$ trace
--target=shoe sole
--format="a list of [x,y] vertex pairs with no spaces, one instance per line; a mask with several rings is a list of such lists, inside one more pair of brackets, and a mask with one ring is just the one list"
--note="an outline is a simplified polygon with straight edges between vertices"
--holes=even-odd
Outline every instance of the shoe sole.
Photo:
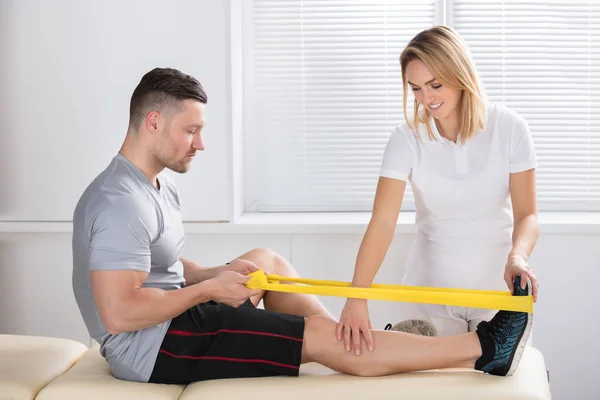
[[407,320],[396,324],[389,330],[394,331],[403,332],[413,334],[425,336],[437,336],[437,332],[435,328],[429,322],[422,320]]
[[[525,349],[530,333],[532,327],[533,317],[533,313],[527,313],[527,325],[520,339],[515,353],[511,362],[511,366],[506,376],[512,376],[517,369]],[[528,280],[528,295],[532,294],[531,284]]]

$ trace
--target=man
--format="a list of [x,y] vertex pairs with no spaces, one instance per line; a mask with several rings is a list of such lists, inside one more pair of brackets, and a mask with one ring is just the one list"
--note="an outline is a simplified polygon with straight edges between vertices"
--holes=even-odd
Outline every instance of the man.
[[[499,312],[491,322],[483,322],[476,332],[445,338],[427,337],[389,331],[372,331],[378,348],[355,357],[350,341],[335,339],[336,321],[315,296],[253,290],[246,287],[247,274],[260,268],[267,273],[298,276],[292,266],[279,255],[264,249],[253,250],[222,266],[205,268],[181,257],[184,241],[184,233],[176,186],[161,172],[166,168],[181,173],[188,171],[196,152],[205,148],[202,139],[207,98],[201,84],[194,78],[176,70],[157,68],[144,75],[132,95],[129,126],[123,145],[106,169],[96,177],[83,194],[74,213],[73,254],[73,289],[81,313],[91,336],[101,344],[100,350],[117,378],[131,381],[184,384],[209,379],[282,375],[297,376],[302,363],[315,361],[341,372],[363,376],[373,376],[444,367],[468,367],[498,375],[511,375],[516,368],[531,328],[532,315],[525,313]],[[527,295],[516,283],[514,295]],[[262,299],[266,310],[255,308]]]

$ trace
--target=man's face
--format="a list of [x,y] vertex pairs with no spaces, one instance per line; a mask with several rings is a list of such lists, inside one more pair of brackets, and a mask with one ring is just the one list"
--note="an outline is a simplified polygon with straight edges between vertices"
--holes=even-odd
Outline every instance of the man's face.
[[195,100],[186,100],[181,104],[180,109],[176,110],[169,116],[165,116],[166,122],[165,127],[161,132],[157,134],[154,140],[154,154],[159,164],[178,173],[184,173],[188,171],[192,160],[197,150],[204,151],[204,144],[201,135],[205,122],[205,104]]

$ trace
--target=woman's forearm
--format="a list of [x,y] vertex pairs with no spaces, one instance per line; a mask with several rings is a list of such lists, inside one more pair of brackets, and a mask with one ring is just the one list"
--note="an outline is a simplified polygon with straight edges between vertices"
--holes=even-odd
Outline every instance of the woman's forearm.
[[537,242],[539,235],[539,224],[537,214],[530,214],[523,217],[519,220],[515,222],[512,238],[513,246],[508,258],[518,256],[525,258],[523,259],[528,260]]
[[358,253],[352,284],[352,286],[361,287],[370,287],[383,261],[394,236],[395,228],[395,223],[391,223],[383,221],[372,221],[369,224]]

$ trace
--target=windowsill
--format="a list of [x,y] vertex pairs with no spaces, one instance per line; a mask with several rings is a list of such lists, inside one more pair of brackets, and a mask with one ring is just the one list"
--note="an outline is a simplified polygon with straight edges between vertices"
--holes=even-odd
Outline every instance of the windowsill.
[[[369,222],[371,213],[365,212],[345,213],[244,213],[232,224],[223,224],[223,232],[239,233],[326,234],[337,234],[364,233]],[[541,233],[564,233],[581,234],[600,233],[600,212],[546,212],[539,214],[540,229]],[[414,230],[415,212],[401,212],[397,224],[396,233],[412,233]],[[206,230],[200,224],[189,224],[185,231],[192,233],[202,233]]]
[[[364,212],[350,213],[244,213],[234,223],[224,222],[184,222],[186,234],[363,234],[369,221],[370,213]],[[539,216],[541,233],[569,234],[600,234],[600,212],[541,212]],[[72,233],[72,225],[70,221],[58,222],[24,221],[7,221],[0,223],[0,233]],[[411,233],[414,229],[414,212],[402,212],[398,220],[396,233]]]

